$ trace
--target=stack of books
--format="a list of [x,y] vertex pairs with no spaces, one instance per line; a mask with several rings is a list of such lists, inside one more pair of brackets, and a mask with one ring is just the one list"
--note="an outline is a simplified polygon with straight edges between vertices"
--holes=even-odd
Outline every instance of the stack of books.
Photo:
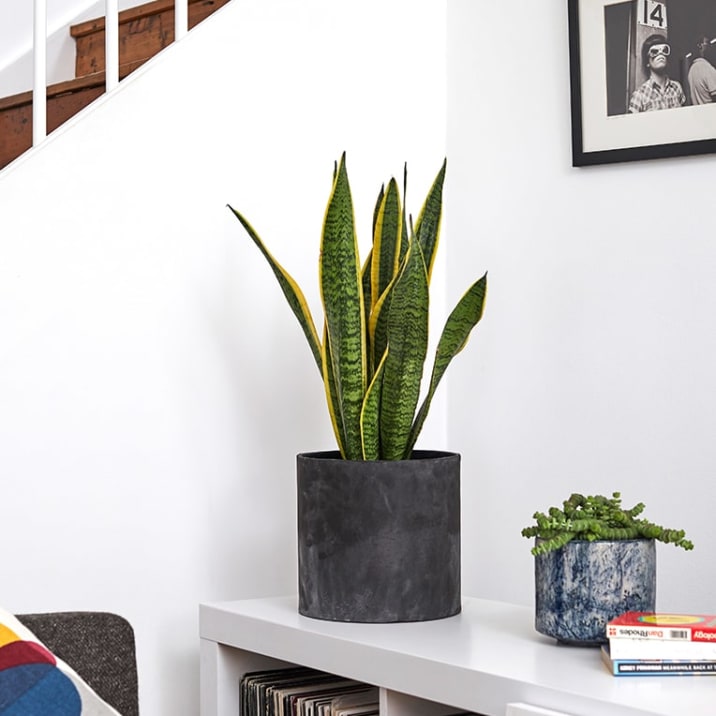
[[643,612],[628,612],[607,623],[608,644],[602,647],[602,659],[613,675],[681,675],[716,674],[716,615],[698,615]]
[[[240,700],[239,715],[244,716],[379,716],[379,691],[377,687],[307,667],[295,667],[270,669],[246,673],[240,681]],[[474,716],[467,713],[459,713],[452,716]]]
[[240,685],[240,715],[245,716],[377,716],[379,712],[379,700],[377,688],[360,682],[304,667],[289,668],[251,672],[244,675]]

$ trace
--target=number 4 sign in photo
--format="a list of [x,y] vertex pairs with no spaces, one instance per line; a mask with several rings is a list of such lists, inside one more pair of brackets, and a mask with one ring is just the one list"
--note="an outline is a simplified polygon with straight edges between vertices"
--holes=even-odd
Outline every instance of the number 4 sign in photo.
[[655,0],[638,0],[637,7],[637,19],[639,24],[663,30],[667,30],[667,24],[666,3]]

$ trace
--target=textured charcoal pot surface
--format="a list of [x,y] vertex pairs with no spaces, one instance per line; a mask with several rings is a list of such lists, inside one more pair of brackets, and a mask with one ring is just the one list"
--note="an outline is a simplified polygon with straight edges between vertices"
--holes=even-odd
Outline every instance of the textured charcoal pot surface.
[[430,620],[452,616],[460,612],[460,455],[453,453],[415,451],[413,459],[404,461],[350,461],[341,459],[337,452],[308,453],[297,456],[298,557],[299,569],[299,612],[303,615],[325,620],[374,623]]
[[656,587],[656,553],[654,540],[637,539],[616,541],[601,540],[592,542],[577,540],[568,543],[560,549],[535,557],[535,574],[536,602],[535,627],[537,631],[565,643],[579,645],[597,645],[606,642],[606,622],[627,611],[654,611]]

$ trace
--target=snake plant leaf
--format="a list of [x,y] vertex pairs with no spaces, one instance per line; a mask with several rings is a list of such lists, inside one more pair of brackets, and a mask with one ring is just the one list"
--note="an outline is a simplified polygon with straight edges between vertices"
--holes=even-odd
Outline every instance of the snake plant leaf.
[[[372,258],[373,252],[372,247],[362,268],[362,283],[364,299],[365,325],[368,326],[373,303],[371,288]],[[385,192],[385,186],[382,184],[373,211],[371,236],[375,238],[376,227],[378,216]],[[368,368],[368,380],[372,380],[375,364],[371,361],[369,361]],[[367,340],[367,345],[366,349],[369,356],[372,355],[372,350],[370,336],[368,333]]]
[[292,310],[303,330],[319,370],[323,374],[321,347],[316,328],[305,297],[300,288],[292,277],[288,274],[267,249],[257,233],[243,215],[228,204],[228,207],[237,218],[269,264]]
[[407,161],[404,165],[403,186],[403,200],[402,215],[401,238],[399,257],[399,265],[401,265],[407,252],[408,242],[408,223],[406,214],[407,210]]
[[398,270],[400,255],[400,243],[402,231],[402,213],[399,189],[395,179],[391,179],[385,192],[377,216],[374,234],[372,253],[371,283],[372,308],[393,280]]
[[415,232],[422,250],[427,268],[429,281],[431,276],[438,245],[442,208],[443,188],[446,170],[446,159],[435,179],[415,224]]
[[[386,194],[383,186],[381,190],[380,203],[374,222],[374,245],[377,239],[383,246],[383,251],[388,254],[392,254],[394,259],[392,275],[388,284],[383,287],[380,294],[371,296],[372,309],[369,315],[368,334],[370,359],[373,365],[382,360],[387,346],[387,321],[390,292],[404,266],[408,243],[405,202],[401,204],[396,182],[392,179],[391,184],[395,193],[395,199],[382,201]],[[400,223],[400,232],[387,233],[382,230],[379,234],[375,231],[380,211],[392,213],[392,223],[399,219]],[[404,197],[407,191],[407,163],[404,168],[404,182],[403,187]],[[384,242],[388,240],[393,245],[392,250],[386,250]],[[396,217],[396,209],[400,210]]]
[[360,414],[367,383],[367,365],[364,304],[352,199],[348,179],[344,154],[340,160],[324,220],[319,266],[319,283],[325,314],[328,338],[326,358],[331,360],[337,398],[340,405],[345,438],[346,459],[361,460]]
[[323,372],[323,378],[326,395],[326,399],[330,418],[336,440],[341,456],[346,459],[345,442],[345,433],[341,408],[334,375],[332,362],[329,358],[330,354],[329,339],[326,326],[324,321],[323,344],[322,343]]
[[363,460],[378,460],[380,456],[380,445],[379,414],[381,402],[382,384],[382,376],[387,356],[386,352],[377,368],[366,394],[361,413],[361,432],[363,451]]
[[464,294],[448,318],[438,343],[428,392],[416,417],[409,439],[407,456],[412,450],[423,425],[431,404],[435,391],[451,360],[465,347],[472,329],[480,320],[483,314],[487,285],[487,274],[483,274]]
[[383,458],[389,460],[404,459],[419,396],[423,369],[428,343],[428,306],[429,302],[427,272],[421,251],[416,239],[411,238],[403,269],[392,291],[388,313],[388,348],[383,377],[380,417],[380,439]]
[[370,319],[368,329],[368,334],[370,350],[370,358],[374,365],[381,361],[384,354],[388,346],[388,321],[390,302],[392,291],[401,274],[402,269],[405,265],[405,259],[404,259],[399,270],[394,277],[392,282],[388,286],[378,300],[370,315]]
[[[364,318],[366,327],[370,326],[371,308],[371,277],[372,255],[372,249],[371,249],[361,271],[361,281],[363,290],[364,304]],[[375,369],[375,364],[370,358],[373,354],[372,336],[369,329],[366,333],[366,353],[368,357],[368,370],[367,381],[371,382]]]
[[386,186],[382,185],[380,190],[374,207],[372,223],[372,235],[374,238],[378,217],[378,213],[383,200],[384,195]]

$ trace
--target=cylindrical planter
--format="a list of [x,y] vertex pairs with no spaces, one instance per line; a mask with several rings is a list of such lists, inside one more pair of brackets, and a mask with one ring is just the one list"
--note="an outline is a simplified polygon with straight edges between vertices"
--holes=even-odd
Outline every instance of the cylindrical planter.
[[297,456],[298,557],[299,613],[309,617],[336,621],[381,623],[431,620],[452,616],[460,612],[460,456],[456,453],[415,451],[412,459],[403,461],[344,461],[337,452],[306,453]]
[[606,625],[609,620],[627,611],[654,611],[656,588],[656,553],[654,539],[571,541],[561,548],[535,557],[535,576],[536,598],[535,629],[539,632],[565,643],[580,645],[597,645],[607,642]]

